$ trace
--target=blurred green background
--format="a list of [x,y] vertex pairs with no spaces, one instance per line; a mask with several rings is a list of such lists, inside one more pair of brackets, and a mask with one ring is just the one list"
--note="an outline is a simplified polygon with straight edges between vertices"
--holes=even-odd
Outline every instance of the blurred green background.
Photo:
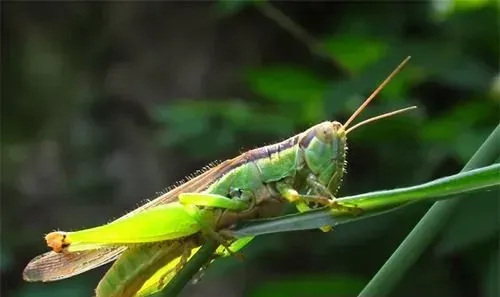
[[[418,105],[418,110],[366,126],[349,136],[348,174],[339,194],[346,195],[415,184],[458,172],[499,121],[500,86],[499,57],[499,10],[496,1],[439,0],[412,2],[279,2],[257,7],[250,2],[2,2],[2,72],[1,154],[2,174],[1,295],[27,297],[90,296],[107,266],[67,280],[47,284],[23,282],[21,275],[24,267],[32,257],[46,251],[42,235],[54,229],[72,230],[101,224],[123,215],[171,184],[212,161],[231,158],[240,152],[287,138],[323,120],[345,120],[407,54],[414,58],[362,114],[363,118],[411,105]],[[213,265],[199,284],[185,288],[184,296],[296,296],[300,297],[356,296],[428,208],[423,203],[386,216],[346,225],[329,234],[315,231],[262,236],[245,249],[246,262],[226,258]],[[391,296],[499,296],[499,192],[482,192],[464,201],[441,235],[406,276]]]

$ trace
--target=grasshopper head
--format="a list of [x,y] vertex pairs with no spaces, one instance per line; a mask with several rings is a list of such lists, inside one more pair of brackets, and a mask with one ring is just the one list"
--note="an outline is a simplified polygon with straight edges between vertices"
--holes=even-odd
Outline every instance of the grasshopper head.
[[[325,121],[313,127],[304,133],[304,136],[301,141],[301,145],[304,153],[304,159],[307,169],[317,177],[319,182],[335,191],[338,187],[344,170],[347,146],[346,141],[347,139],[344,125],[336,121],[331,122]],[[329,185],[333,177],[339,181],[334,185]]]
[[401,109],[370,118],[359,123],[353,126],[350,125],[360,113],[382,89],[402,67],[406,64],[410,57],[407,57],[375,90],[355,111],[344,124],[336,121],[331,122],[327,121],[317,125],[304,132],[300,141],[300,145],[303,150],[304,162],[308,170],[315,175],[320,183],[328,188],[334,194],[339,187],[344,171],[346,158],[347,144],[346,145],[347,136],[350,132],[368,123],[416,108],[415,106]]

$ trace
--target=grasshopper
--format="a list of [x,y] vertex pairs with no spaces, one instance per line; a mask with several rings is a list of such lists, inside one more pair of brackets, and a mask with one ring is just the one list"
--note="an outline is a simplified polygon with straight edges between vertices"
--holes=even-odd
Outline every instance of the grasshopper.
[[[345,172],[347,144],[347,134],[365,124],[416,108],[414,106],[379,115],[363,121],[351,127],[350,125],[359,114],[406,63],[411,57],[407,57],[372,93],[345,123],[325,121],[281,142],[251,150],[232,159],[225,161],[120,218],[101,226],[73,232],[56,231],[45,235],[46,243],[52,250],[33,259],[24,270],[24,279],[28,281],[53,281],[73,276],[118,259],[100,282],[96,290],[97,297],[128,296],[146,296],[162,288],[189,259],[207,237],[221,244],[217,254],[222,256],[233,255],[253,238],[244,238],[233,241],[222,234],[237,222],[280,215],[285,204],[292,202],[301,213],[318,205],[331,207],[334,211],[353,211],[357,207],[344,205],[337,202],[335,196]],[[322,226],[321,231],[331,231],[331,226]]]

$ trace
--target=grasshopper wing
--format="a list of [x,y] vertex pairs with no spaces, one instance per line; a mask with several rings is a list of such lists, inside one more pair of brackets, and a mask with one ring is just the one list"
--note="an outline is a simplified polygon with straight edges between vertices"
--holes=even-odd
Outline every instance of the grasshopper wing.
[[119,247],[117,248],[113,248],[71,253],[65,253],[47,252],[31,260],[24,270],[23,275],[24,280],[32,282],[40,281],[45,282],[60,280],[74,276],[103,265],[116,259],[127,247]]

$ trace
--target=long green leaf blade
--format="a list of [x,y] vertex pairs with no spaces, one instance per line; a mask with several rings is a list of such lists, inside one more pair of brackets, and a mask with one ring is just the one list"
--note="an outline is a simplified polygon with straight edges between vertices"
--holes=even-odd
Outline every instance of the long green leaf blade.
[[496,164],[485,167],[434,180],[420,185],[383,191],[378,191],[359,195],[340,198],[340,201],[347,201],[356,205],[368,213],[360,217],[346,216],[345,213],[332,213],[328,208],[323,208],[309,212],[279,217],[279,218],[256,221],[246,224],[234,231],[233,235],[236,237],[255,236],[264,234],[313,229],[316,229],[324,225],[331,225],[335,226],[356,220],[364,219],[368,216],[379,215],[388,211],[408,202],[425,201],[439,199],[447,199],[454,195],[467,193],[500,185],[500,164]]

